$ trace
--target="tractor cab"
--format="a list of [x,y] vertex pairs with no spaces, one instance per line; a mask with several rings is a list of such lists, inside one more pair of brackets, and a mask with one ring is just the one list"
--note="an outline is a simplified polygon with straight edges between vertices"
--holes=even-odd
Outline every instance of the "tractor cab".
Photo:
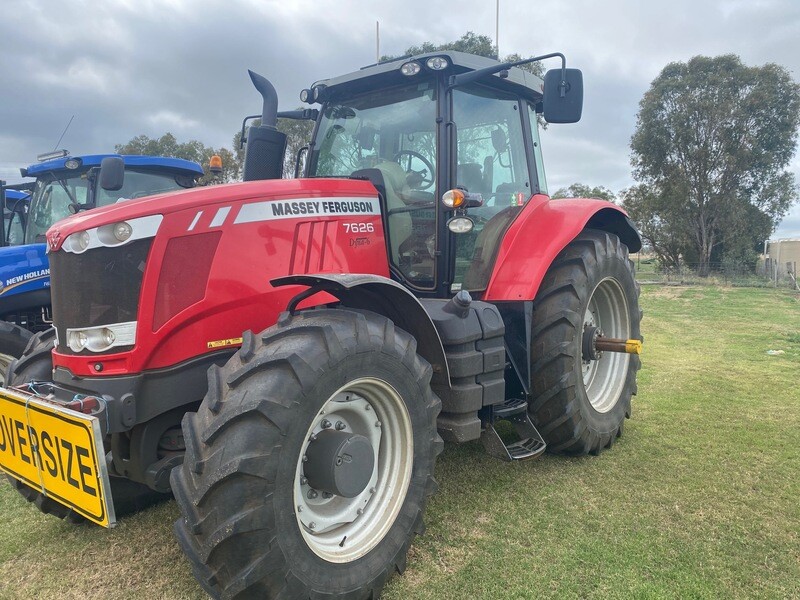
[[25,244],[44,243],[46,230],[55,222],[81,210],[108,205],[124,199],[132,199],[194,187],[196,179],[204,174],[198,163],[175,158],[143,156],[95,155],[72,157],[65,149],[39,157],[39,163],[21,170],[23,176],[37,178],[31,199],[28,220],[25,232]]
[[18,245],[23,243],[25,223],[28,211],[32,184],[28,183],[6,186],[4,182],[0,181],[0,204],[3,208],[3,227],[0,233],[0,246]]
[[[301,99],[321,104],[306,166],[306,177],[349,177],[369,179],[381,193],[391,276],[422,295],[448,296],[461,288],[478,293],[486,288],[498,246],[510,224],[535,194],[548,194],[538,130],[538,115],[543,112],[551,121],[572,122],[579,120],[583,89],[579,70],[556,68],[544,80],[522,69],[487,58],[456,52],[439,52],[377,64],[348,75],[319,82],[301,94]],[[545,97],[547,86],[554,92]]]

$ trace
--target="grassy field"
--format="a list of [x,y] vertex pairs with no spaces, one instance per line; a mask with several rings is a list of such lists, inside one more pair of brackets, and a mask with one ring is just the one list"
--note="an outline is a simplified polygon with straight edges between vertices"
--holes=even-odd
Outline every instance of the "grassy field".
[[[780,290],[702,287],[645,287],[643,294],[645,350],[632,417],[614,449],[599,456],[575,459],[547,456],[531,463],[505,464],[485,456],[480,445],[447,446],[436,468],[441,490],[428,506],[426,535],[415,541],[404,577],[393,578],[384,596],[393,600],[404,598],[800,598],[800,296]],[[171,524],[179,516],[173,501],[123,520],[114,531],[71,526],[39,514],[2,481],[0,491],[0,598],[203,598],[171,535]]]

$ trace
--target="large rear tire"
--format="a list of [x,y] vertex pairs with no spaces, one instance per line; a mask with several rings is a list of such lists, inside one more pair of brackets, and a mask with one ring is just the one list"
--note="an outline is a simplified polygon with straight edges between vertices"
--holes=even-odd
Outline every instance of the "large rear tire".
[[[198,412],[185,415],[183,425],[187,449],[183,465],[172,472],[172,489],[184,517],[174,524],[178,542],[190,560],[197,580],[213,598],[344,598],[352,600],[376,598],[393,571],[403,572],[411,539],[424,530],[422,518],[427,498],[434,492],[433,465],[443,446],[435,428],[441,402],[430,389],[431,367],[417,355],[415,340],[378,314],[339,309],[323,309],[282,316],[278,324],[257,335],[245,333],[242,347],[224,367],[209,369],[209,390]],[[320,449],[338,436],[355,450],[331,455]],[[367,465],[352,471],[337,471],[343,463]],[[342,489],[329,490],[335,474],[340,472]]]
[[11,362],[22,355],[29,341],[33,334],[29,331],[7,321],[0,321],[0,386],[5,385],[8,368]]
[[[55,340],[55,329],[51,328],[33,336],[19,359],[12,361],[8,370],[8,383],[13,386],[20,386],[34,382],[52,382],[52,352]],[[171,495],[156,492],[144,485],[125,478],[112,476],[110,479],[112,496],[117,517],[139,511],[163,500],[168,499]],[[10,483],[27,501],[32,503],[43,513],[48,514],[75,524],[83,523],[86,519],[75,511],[8,475]]]
[[637,354],[604,352],[597,360],[584,360],[582,345],[584,330],[599,327],[607,338],[641,339],[640,329],[639,288],[626,247],[616,235],[594,230],[585,230],[558,255],[545,276],[535,299],[531,335],[531,398],[529,409],[532,419],[547,443],[549,452],[576,455],[596,453],[611,446],[622,433],[624,420],[631,415],[631,397],[636,394],[636,375],[641,363]]

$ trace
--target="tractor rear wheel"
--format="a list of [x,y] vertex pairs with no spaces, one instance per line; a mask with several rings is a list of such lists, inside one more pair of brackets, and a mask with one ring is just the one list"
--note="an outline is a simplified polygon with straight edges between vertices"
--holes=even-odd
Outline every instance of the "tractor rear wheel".
[[[33,336],[21,357],[10,364],[8,371],[8,385],[19,386],[33,382],[45,382],[52,381],[52,352],[55,341],[55,329],[51,328]],[[110,479],[112,496],[117,517],[138,511],[170,497],[171,495],[155,492],[145,485],[125,478],[112,476]],[[29,502],[35,504],[40,511],[75,524],[84,522],[85,518],[75,511],[10,476],[7,476],[12,486]]]
[[242,347],[224,367],[209,369],[209,390],[197,413],[186,413],[183,424],[187,450],[183,465],[172,472],[172,489],[183,515],[174,530],[200,584],[215,598],[377,598],[391,573],[404,570],[407,552],[414,536],[423,531],[422,517],[427,499],[434,491],[433,467],[442,445],[435,426],[441,402],[430,389],[431,367],[417,355],[415,339],[378,314],[340,309],[323,309],[282,316],[277,324],[258,335],[245,332]]
[[6,378],[9,365],[15,359],[21,356],[33,334],[29,331],[7,321],[0,321],[0,385],[4,385]]
[[610,447],[622,433],[624,420],[631,415],[631,397],[636,394],[636,374],[640,366],[639,355],[613,352],[599,353],[596,358],[588,358],[584,349],[584,338],[600,331],[608,338],[640,339],[639,286],[635,279],[627,248],[616,235],[596,230],[585,230],[558,255],[545,276],[535,299],[531,337],[531,396],[529,411],[551,452],[576,455],[599,452]]

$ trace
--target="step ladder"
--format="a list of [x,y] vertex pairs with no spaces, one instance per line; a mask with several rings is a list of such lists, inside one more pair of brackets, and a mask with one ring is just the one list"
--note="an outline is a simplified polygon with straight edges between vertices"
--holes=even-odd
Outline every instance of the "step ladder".
[[[540,456],[546,449],[546,444],[538,431],[530,420],[527,409],[527,401],[523,399],[510,399],[502,404],[495,406],[493,412],[493,420],[483,432],[481,436],[481,440],[487,452],[491,455],[506,461],[517,461],[534,459]],[[505,443],[496,430],[494,424],[499,421],[507,421],[512,424],[519,438],[517,441]]]

